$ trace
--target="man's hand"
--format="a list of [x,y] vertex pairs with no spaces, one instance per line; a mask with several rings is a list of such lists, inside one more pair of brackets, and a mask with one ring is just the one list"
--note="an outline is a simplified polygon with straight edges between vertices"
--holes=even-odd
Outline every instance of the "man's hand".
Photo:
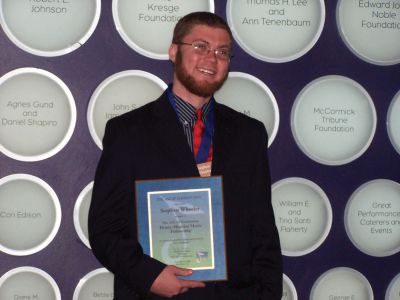
[[171,265],[164,268],[163,270],[155,280],[151,286],[150,291],[155,294],[160,296],[170,298],[176,295],[186,292],[191,288],[200,288],[205,286],[204,282],[190,280],[186,280],[178,279],[177,276],[189,276],[192,274],[192,270],[188,269],[179,268],[175,266]]

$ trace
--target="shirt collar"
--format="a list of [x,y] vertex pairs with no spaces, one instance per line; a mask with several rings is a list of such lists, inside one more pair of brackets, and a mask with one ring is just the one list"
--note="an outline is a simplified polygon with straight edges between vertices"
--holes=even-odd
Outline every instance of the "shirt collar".
[[[192,105],[181,98],[174,94],[174,98],[176,109],[178,116],[179,120],[184,124],[189,124],[193,125],[196,119],[196,113],[195,115],[196,108]],[[202,116],[203,122],[205,122],[210,111],[212,101],[215,101],[213,97],[207,102],[201,108],[203,114]]]

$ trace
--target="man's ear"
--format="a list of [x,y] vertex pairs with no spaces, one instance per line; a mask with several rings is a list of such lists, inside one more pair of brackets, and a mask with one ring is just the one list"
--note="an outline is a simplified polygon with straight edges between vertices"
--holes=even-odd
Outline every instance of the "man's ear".
[[176,55],[176,54],[178,50],[178,45],[173,43],[172,43],[169,48],[168,55],[169,53],[169,60],[174,63],[175,63]]

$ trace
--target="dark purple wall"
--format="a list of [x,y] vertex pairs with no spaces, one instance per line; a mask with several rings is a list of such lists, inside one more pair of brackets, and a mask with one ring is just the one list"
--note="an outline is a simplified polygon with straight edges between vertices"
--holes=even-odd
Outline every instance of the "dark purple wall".
[[[308,299],[312,285],[319,276],[330,268],[343,266],[354,268],[366,276],[373,288],[375,299],[383,299],[389,282],[400,272],[400,254],[380,258],[369,256],[356,249],[345,233],[343,218],[346,202],[357,187],[370,180],[382,178],[400,182],[400,157],[390,142],[386,130],[386,114],[392,98],[400,88],[400,65],[388,66],[378,66],[366,63],[353,55],[340,39],[335,20],[336,0],[328,0],[326,4],[326,20],[324,29],[318,42],[306,55],[292,62],[277,64],[260,61],[248,55],[236,43],[234,47],[235,57],[232,61],[231,71],[245,72],[256,76],[270,88],[276,97],[280,112],[280,122],[278,134],[270,148],[271,168],[273,182],[289,177],[304,177],[318,184],[329,197],[333,210],[333,224],[327,239],[317,250],[301,257],[284,257],[284,271],[294,283],[300,299]],[[70,89],[75,99],[77,108],[77,123],[73,136],[64,149],[52,157],[39,162],[19,162],[0,153],[0,178],[16,173],[26,173],[43,178],[56,192],[60,201],[63,215],[60,230],[51,244],[43,250],[33,255],[18,257],[0,253],[0,277],[11,269],[22,266],[32,266],[40,268],[49,273],[59,285],[63,299],[71,299],[75,288],[81,278],[89,272],[100,267],[88,248],[80,241],[73,224],[73,211],[75,202],[80,192],[93,178],[96,165],[100,152],[89,133],[86,117],[88,103],[92,93],[105,78],[117,72],[130,69],[144,70],[154,74],[168,83],[171,79],[171,67],[169,62],[150,59],[137,53],[127,46],[116,32],[112,17],[110,0],[103,0],[100,21],[93,35],[82,47],[67,55],[51,58],[35,56],[20,50],[0,30],[0,76],[12,70],[22,67],[38,67],[53,73],[62,79]],[[317,163],[305,156],[297,146],[290,130],[290,112],[296,96],[305,85],[318,77],[333,74],[346,76],[355,80],[365,88],[373,99],[377,112],[377,130],[371,145],[361,157],[350,163],[339,166],[328,166]],[[215,4],[217,13],[225,17],[226,1],[217,0]]]

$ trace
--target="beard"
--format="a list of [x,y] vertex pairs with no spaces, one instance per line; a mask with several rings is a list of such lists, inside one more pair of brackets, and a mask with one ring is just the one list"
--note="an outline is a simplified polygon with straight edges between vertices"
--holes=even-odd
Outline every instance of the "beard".
[[183,66],[182,61],[182,53],[178,50],[176,55],[175,66],[175,72],[178,79],[187,90],[193,94],[202,97],[209,97],[213,95],[217,90],[221,88],[228,76],[228,71],[221,80],[212,83],[200,82],[196,81],[187,71]]

